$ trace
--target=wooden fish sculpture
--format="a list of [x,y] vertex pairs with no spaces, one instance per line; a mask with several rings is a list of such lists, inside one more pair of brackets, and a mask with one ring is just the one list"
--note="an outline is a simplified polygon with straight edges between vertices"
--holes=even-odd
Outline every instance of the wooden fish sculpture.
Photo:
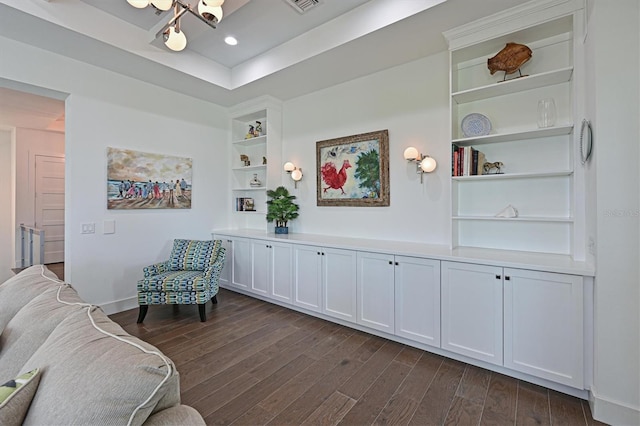
[[532,57],[532,52],[530,48],[525,45],[510,42],[499,52],[493,57],[488,59],[487,64],[492,76],[497,71],[504,71],[505,75],[503,81],[505,81],[507,75],[518,71],[521,77],[520,67]]

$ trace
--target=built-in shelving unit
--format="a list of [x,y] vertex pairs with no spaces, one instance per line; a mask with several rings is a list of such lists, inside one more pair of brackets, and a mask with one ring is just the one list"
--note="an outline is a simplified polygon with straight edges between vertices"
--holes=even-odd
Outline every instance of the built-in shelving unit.
[[[230,191],[232,215],[231,224],[233,228],[266,229],[266,192],[268,188],[274,187],[280,184],[281,144],[282,113],[279,101],[269,97],[264,97],[259,99],[236,106],[231,113],[231,126]],[[243,203],[248,199],[253,200],[253,210],[246,210]],[[257,134],[250,134],[250,128],[255,129],[259,127],[261,131]],[[255,177],[261,184],[252,186],[251,182]],[[244,155],[248,158],[248,165],[240,157]]]
[[[583,204],[576,195],[576,185],[584,177],[576,172],[574,124],[577,120],[576,96],[579,47],[574,34],[582,15],[570,9],[565,2],[546,0],[512,9],[509,14],[503,14],[445,32],[450,47],[450,103],[452,158],[451,199],[451,247],[473,247],[517,250],[568,255],[583,260]],[[527,45],[533,52],[530,60],[521,67],[523,78],[511,73],[504,82],[504,73],[500,71],[492,76],[487,67],[487,59],[497,54],[509,41]],[[491,170],[486,174],[454,175],[454,151],[469,146],[484,154],[486,162],[502,162],[500,171]],[[491,131],[488,135],[466,137],[461,130],[462,118],[472,113],[480,113],[491,121]],[[556,120],[552,127],[538,127],[538,100],[552,97],[556,107]],[[518,210],[518,217],[508,218],[495,216],[510,204]],[[549,12],[555,8],[561,12],[554,15]]]

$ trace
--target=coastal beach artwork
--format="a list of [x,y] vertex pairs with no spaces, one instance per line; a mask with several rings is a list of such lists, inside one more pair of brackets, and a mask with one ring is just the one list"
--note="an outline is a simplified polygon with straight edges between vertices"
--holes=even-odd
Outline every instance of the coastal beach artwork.
[[107,147],[107,209],[190,209],[192,196],[192,159],[188,158]]

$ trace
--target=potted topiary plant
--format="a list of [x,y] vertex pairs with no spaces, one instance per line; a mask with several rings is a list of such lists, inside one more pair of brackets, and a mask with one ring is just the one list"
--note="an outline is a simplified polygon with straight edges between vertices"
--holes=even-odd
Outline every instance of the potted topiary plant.
[[281,186],[273,190],[268,190],[266,195],[270,198],[267,202],[267,213],[266,218],[269,223],[275,221],[275,234],[288,234],[288,229],[287,225],[288,221],[298,217],[299,206],[292,201],[297,197],[295,195],[290,195],[288,190],[285,187]]

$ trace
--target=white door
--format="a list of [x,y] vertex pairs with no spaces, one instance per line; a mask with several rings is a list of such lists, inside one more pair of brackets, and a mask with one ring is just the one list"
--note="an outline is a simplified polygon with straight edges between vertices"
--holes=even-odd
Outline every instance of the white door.
[[394,334],[394,256],[385,254],[362,252],[357,252],[357,259],[357,320],[358,324],[389,333]]
[[232,261],[233,257],[232,246],[232,240],[225,236],[215,235],[214,238],[222,241],[222,247],[225,248],[225,260],[223,268],[220,274],[219,281],[220,287],[227,288],[230,282],[231,277]]
[[323,292],[324,296],[323,305],[323,312],[328,315],[355,323],[356,321],[356,274],[357,269],[356,260],[356,251],[337,249],[323,249],[321,256],[323,261]]
[[64,157],[57,156],[35,155],[35,227],[45,231],[44,256],[44,264],[64,262],[64,240],[65,176],[65,161]]
[[280,243],[270,243],[271,249],[271,259],[269,283],[271,288],[270,295],[275,299],[288,303],[292,303],[292,289],[293,285],[292,270],[292,248],[290,244]]
[[255,240],[251,242],[252,250],[252,274],[251,291],[264,296],[268,296],[269,287],[268,283],[271,259],[271,247],[268,241]]
[[503,344],[502,340],[503,324],[503,290],[502,268],[493,266],[470,264],[454,262],[441,262],[441,290],[442,294],[441,309],[442,324],[441,337],[441,348],[457,353],[498,365],[502,365],[503,359]]
[[252,266],[251,241],[246,239],[233,239],[233,247],[232,251],[233,255],[232,268],[232,277],[231,286],[245,290],[249,290],[252,282]]
[[436,260],[410,257],[395,256],[395,334],[416,341],[438,347],[440,346],[440,261]]
[[512,369],[582,389],[583,381],[583,278],[578,276],[513,269],[505,269],[504,294],[504,350],[505,356],[504,365]]
[[321,312],[322,306],[321,291],[322,270],[321,247],[297,245],[294,249],[294,304],[301,307],[317,312]]

